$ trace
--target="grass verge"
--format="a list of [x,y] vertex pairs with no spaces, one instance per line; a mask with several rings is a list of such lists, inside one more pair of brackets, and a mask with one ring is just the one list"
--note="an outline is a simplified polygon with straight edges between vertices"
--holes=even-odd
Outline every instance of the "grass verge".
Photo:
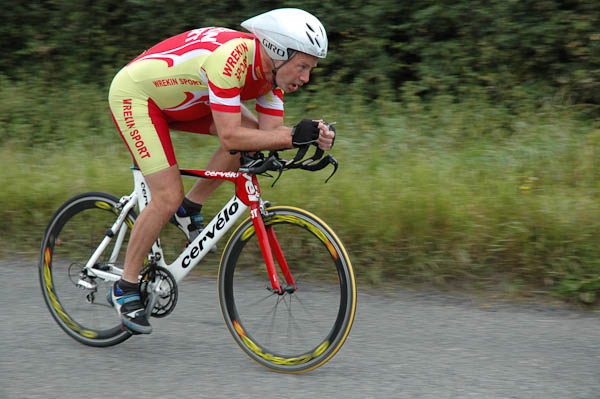
[[[600,129],[580,117],[576,109],[553,106],[534,110],[524,107],[518,112],[468,99],[459,104],[445,97],[425,104],[413,99],[402,106],[398,104],[366,105],[350,95],[336,103],[316,104],[301,96],[285,115],[288,125],[305,116],[334,115],[339,134],[333,154],[340,162],[340,172],[327,184],[322,184],[329,172],[307,173],[291,170],[272,189],[267,178],[262,178],[264,196],[275,204],[299,206],[315,213],[328,222],[347,245],[360,281],[377,286],[392,281],[432,284],[440,287],[462,284],[472,287],[505,286],[507,291],[522,294],[542,291],[562,298],[594,303],[600,291],[600,256],[597,241],[600,231],[600,167],[599,163]],[[36,254],[44,228],[56,208],[72,195],[86,191],[105,191],[120,195],[131,192],[130,157],[111,125],[102,94],[90,87],[79,93],[76,89],[49,93],[50,103],[64,97],[73,109],[82,95],[89,97],[78,113],[52,113],[31,98],[16,102],[7,87],[2,89],[2,103],[10,112],[2,118],[0,127],[8,133],[0,148],[0,223],[0,254]],[[216,138],[173,132],[173,137],[180,166],[202,168],[216,145]],[[232,195],[232,186],[224,184],[205,207],[208,218]]]

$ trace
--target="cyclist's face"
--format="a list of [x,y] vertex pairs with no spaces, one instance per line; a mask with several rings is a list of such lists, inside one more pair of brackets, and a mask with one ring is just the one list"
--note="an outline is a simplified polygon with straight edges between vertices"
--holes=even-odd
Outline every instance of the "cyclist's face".
[[[284,92],[288,93],[296,91],[301,86],[309,82],[311,70],[317,66],[318,58],[301,52],[300,51],[279,69],[276,75],[277,84]],[[276,61],[276,66],[281,65],[282,61]]]

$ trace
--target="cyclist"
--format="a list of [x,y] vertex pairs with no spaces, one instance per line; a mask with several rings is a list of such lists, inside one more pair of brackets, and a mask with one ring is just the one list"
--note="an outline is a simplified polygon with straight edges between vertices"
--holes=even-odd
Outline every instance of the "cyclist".
[[[246,20],[241,25],[252,33],[244,33],[217,27],[197,29],[172,37],[147,50],[118,72],[110,86],[109,101],[114,122],[148,184],[152,200],[139,216],[133,228],[127,250],[123,275],[108,293],[108,300],[121,316],[124,325],[134,333],[148,333],[152,331],[140,299],[138,277],[145,258],[164,225],[170,220],[180,223],[190,231],[190,238],[200,229],[202,204],[219,184],[219,180],[201,180],[185,195],[169,133],[170,129],[218,136],[220,145],[208,163],[207,170],[238,170],[240,157],[229,154],[230,150],[262,150],[291,148],[312,142],[324,150],[330,150],[336,134],[320,121],[303,120],[292,128],[283,125],[283,94],[293,92],[308,82],[311,70],[317,66],[318,58],[326,58],[328,42],[324,27],[316,17],[300,9],[285,8],[273,10]],[[257,118],[240,102],[256,98]]]

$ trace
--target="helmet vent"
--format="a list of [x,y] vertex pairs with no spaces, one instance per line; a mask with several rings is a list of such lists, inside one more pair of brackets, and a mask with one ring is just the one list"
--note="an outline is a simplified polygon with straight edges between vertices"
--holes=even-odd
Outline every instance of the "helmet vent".
[[315,31],[311,26],[311,24],[310,26],[307,22],[306,25],[310,31],[315,32]]
[[306,32],[306,34],[312,45],[313,44],[314,46],[314,42],[313,40],[308,32]]

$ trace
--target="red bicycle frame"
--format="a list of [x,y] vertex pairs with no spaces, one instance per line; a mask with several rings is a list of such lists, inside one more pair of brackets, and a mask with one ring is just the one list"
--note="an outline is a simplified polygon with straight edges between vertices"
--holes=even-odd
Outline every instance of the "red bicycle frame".
[[241,172],[221,171],[199,170],[181,169],[180,171],[183,176],[190,176],[220,180],[228,180],[236,185],[235,196],[245,205],[250,208],[250,214],[255,230],[271,283],[273,291],[283,295],[283,290],[280,284],[275,264],[274,257],[284,277],[287,285],[296,289],[296,285],[278,241],[272,226],[265,226],[263,218],[262,209],[263,204],[261,198],[260,186],[256,175]]

